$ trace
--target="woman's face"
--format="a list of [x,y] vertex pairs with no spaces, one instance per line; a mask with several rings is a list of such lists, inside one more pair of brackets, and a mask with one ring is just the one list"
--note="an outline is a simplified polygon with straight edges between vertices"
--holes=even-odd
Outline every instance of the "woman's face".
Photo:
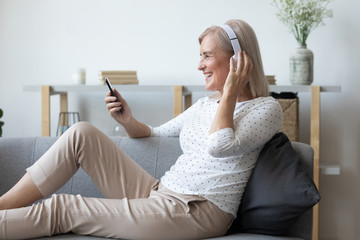
[[217,43],[212,34],[209,34],[204,37],[200,45],[200,53],[201,59],[198,66],[198,70],[202,71],[205,77],[206,89],[209,91],[218,91],[222,94],[223,87],[229,72],[230,64],[229,62],[231,57],[218,47]]

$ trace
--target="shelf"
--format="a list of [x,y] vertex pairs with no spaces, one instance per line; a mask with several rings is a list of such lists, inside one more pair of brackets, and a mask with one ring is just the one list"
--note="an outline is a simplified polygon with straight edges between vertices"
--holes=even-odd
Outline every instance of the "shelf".
[[[50,94],[52,95],[67,92],[105,92],[108,90],[106,85],[50,85]],[[174,92],[174,85],[135,85],[125,84],[123,85],[112,85],[121,92]],[[270,92],[312,92],[312,85],[269,85]],[[193,92],[209,92],[205,89],[205,85],[186,85],[188,86],[183,86],[182,95],[185,96],[190,94]],[[341,92],[341,86],[320,86],[320,92]],[[42,85],[25,85],[22,89],[26,92],[41,92]]]
[[[269,91],[272,92],[311,92],[312,90],[312,86],[310,85],[269,85]],[[205,86],[197,85],[189,85],[187,86],[183,86],[184,90],[185,93],[190,92],[204,92],[206,91]],[[320,92],[341,92],[341,86],[320,86]]]
[[[270,88],[268,89],[272,92],[311,92],[312,90],[312,85],[269,85]],[[341,92],[341,86],[320,86],[320,92]]]
[[340,165],[338,164],[320,164],[320,167],[319,165],[322,174],[325,175],[340,175]]
[[[104,92],[108,91],[107,85],[50,85],[50,94],[52,95],[67,92]],[[120,85],[113,84],[114,87],[120,91],[127,92],[173,92],[173,86],[169,85],[168,86],[164,85],[132,85],[128,84]],[[25,85],[23,88],[24,91],[29,92],[40,92],[42,87],[43,86],[37,85]]]

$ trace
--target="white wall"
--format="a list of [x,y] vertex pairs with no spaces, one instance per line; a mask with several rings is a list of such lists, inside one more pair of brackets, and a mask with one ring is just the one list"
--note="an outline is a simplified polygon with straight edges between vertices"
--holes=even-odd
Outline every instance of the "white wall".
[[[137,69],[140,83],[146,85],[203,84],[203,76],[196,69],[199,58],[198,36],[207,26],[223,24],[227,19],[240,18],[252,25],[258,36],[266,74],[276,74],[279,85],[288,85],[289,54],[297,45],[293,37],[275,16],[275,9],[268,1],[222,0],[117,0],[0,0],[0,106],[4,111],[3,136],[8,137],[41,135],[40,116],[40,93],[22,91],[23,85],[73,84],[71,76],[75,68],[84,67],[87,72],[87,84],[98,84],[97,71],[105,69]],[[356,239],[360,234],[360,195],[359,190],[360,178],[359,149],[360,127],[360,97],[357,93],[360,86],[359,46],[360,34],[360,16],[356,13],[360,8],[360,0],[338,0],[329,5],[334,11],[334,18],[326,21],[327,26],[316,29],[308,38],[308,48],[314,51],[315,59],[314,85],[342,85],[342,93],[328,93],[322,95],[321,158],[322,163],[338,163],[341,167],[341,176],[321,175],[320,239]],[[157,125],[172,117],[172,95],[155,93],[137,94],[124,93],[137,118],[152,125]],[[80,112],[82,120],[89,121],[108,134],[114,134],[115,123],[110,119],[103,102],[104,94],[69,94],[69,110]],[[310,94],[300,94],[301,140],[308,143]],[[52,135],[55,135],[58,113],[58,97],[54,96],[52,100]]]

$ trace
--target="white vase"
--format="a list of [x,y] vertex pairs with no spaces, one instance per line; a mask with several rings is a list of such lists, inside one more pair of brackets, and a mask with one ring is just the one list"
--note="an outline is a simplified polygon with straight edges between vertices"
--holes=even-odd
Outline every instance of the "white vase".
[[290,83],[294,85],[310,85],[313,81],[313,52],[307,48],[306,44],[299,44],[299,47],[292,51],[290,55]]

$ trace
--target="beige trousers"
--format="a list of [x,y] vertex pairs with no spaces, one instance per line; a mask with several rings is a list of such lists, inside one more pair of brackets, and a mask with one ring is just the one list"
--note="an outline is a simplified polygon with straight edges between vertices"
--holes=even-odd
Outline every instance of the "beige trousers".
[[78,234],[127,239],[200,239],[220,236],[225,234],[232,222],[233,216],[222,211],[216,206],[202,197],[193,195],[184,195],[173,192],[163,186],[131,159],[109,138],[88,123],[81,122],[68,129],[48,151],[32,166],[27,170],[36,185],[44,196],[48,196],[52,194],[72,177],[80,166],[85,170],[106,198],[89,198],[76,195],[58,194],[31,206],[17,209],[0,211],[0,239],[21,239],[38,237],[71,232]]

